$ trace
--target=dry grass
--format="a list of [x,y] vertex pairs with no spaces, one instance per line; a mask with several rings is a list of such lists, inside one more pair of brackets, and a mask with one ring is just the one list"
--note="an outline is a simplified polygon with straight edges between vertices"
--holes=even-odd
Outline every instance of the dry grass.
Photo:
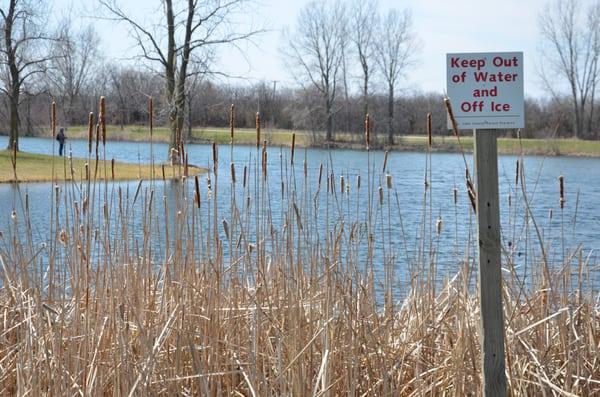
[[[95,194],[96,184],[65,183],[52,196],[52,218],[42,247],[35,246],[26,203],[23,216],[17,213],[0,241],[0,395],[317,395],[481,395],[478,303],[473,284],[473,241],[461,241],[457,276],[440,284],[436,280],[436,251],[441,248],[434,234],[430,190],[425,186],[421,241],[428,241],[413,263],[404,263],[411,278],[399,285],[393,269],[398,255],[390,242],[407,236],[392,236],[388,221],[392,207],[402,212],[397,198],[401,193],[386,176],[386,165],[369,163],[367,179],[356,183],[321,165],[322,175],[313,186],[305,171],[282,163],[282,181],[268,181],[267,147],[261,148],[251,164],[231,165],[230,175],[208,174],[209,180],[177,185],[173,197],[155,197],[154,180],[130,195],[112,184],[112,196]],[[532,247],[536,240],[524,235],[531,269],[526,281],[516,269],[516,243],[504,249],[504,307],[508,383],[513,395],[594,395],[600,393],[600,312],[590,280],[597,266],[584,257],[579,248],[554,269]],[[514,221],[529,214],[514,196],[511,212]],[[220,183],[230,184],[235,194],[220,197],[218,188]],[[280,210],[271,209],[271,200],[276,194],[282,201]],[[230,212],[220,214],[218,200],[229,202]],[[141,220],[143,231],[137,234],[131,227],[133,219]],[[457,222],[469,222],[468,213],[457,217]],[[163,212],[156,203],[162,200],[170,210]],[[398,301],[393,298],[400,288],[405,299]],[[385,269],[381,280],[376,270]]]

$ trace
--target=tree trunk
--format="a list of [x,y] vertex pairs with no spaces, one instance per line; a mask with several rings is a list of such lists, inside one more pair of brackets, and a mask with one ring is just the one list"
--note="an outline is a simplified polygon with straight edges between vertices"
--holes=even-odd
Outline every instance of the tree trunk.
[[394,89],[393,85],[389,85],[388,106],[388,144],[393,146],[394,142],[393,130],[394,112]]
[[326,141],[328,142],[332,141],[333,133],[333,123],[332,104],[330,99],[328,95],[326,98],[326,111],[327,115],[326,136]]
[[7,149],[11,151],[15,150],[19,150],[18,140],[19,142],[19,132],[20,120],[18,111],[19,95],[19,90],[17,89],[16,91],[11,93],[9,100],[10,114],[10,126],[9,139]]

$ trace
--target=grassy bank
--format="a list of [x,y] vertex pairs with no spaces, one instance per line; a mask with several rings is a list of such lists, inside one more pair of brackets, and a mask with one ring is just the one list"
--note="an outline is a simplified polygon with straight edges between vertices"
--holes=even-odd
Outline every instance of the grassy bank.
[[[16,162],[16,177],[13,169],[12,152],[0,150],[0,183],[17,181],[24,182],[39,182],[52,181],[54,176],[54,180],[85,180],[87,159],[74,158],[70,159],[65,157],[18,152]],[[92,179],[96,173],[98,179],[104,179],[106,174],[108,180],[124,180],[148,179],[153,175],[158,178],[162,178],[163,168],[162,164],[155,164],[153,174],[151,165],[143,165],[118,162],[105,161],[98,161],[97,171],[95,160],[89,160],[88,171]],[[183,167],[173,167],[169,165],[164,166],[165,178],[175,178],[183,175]],[[189,167],[187,172],[191,175],[201,173],[204,169]]]
[[[532,139],[498,138],[498,151],[503,154],[558,155],[575,156],[600,157],[600,141],[586,141],[575,139]],[[290,146],[292,139],[292,133],[296,132],[296,144],[301,147],[311,146],[316,147],[364,148],[364,138],[361,133],[356,135],[346,134],[336,134],[336,140],[332,143],[325,142],[323,134],[314,134],[304,131],[296,131],[276,129],[262,129],[261,134],[261,141],[266,140],[270,146]],[[122,129],[118,126],[108,126],[108,140],[149,141],[149,132],[147,127],[139,126],[126,126]],[[219,144],[230,144],[230,133],[228,128],[214,128],[195,128],[192,132],[192,142],[201,143],[215,142]],[[427,136],[404,135],[396,138],[396,143],[392,148],[393,150],[416,151],[427,151]],[[433,144],[433,151],[453,152],[460,151],[455,137],[451,136],[434,135]],[[239,144],[254,145],[256,141],[256,131],[252,129],[235,129],[235,143]],[[169,130],[165,127],[156,127],[152,138],[157,142],[169,142]],[[69,127],[68,135],[73,138],[87,139],[87,127],[81,126]],[[470,133],[466,133],[461,139],[465,151],[471,151],[473,146],[473,139]],[[388,148],[385,137],[374,137],[371,147]]]

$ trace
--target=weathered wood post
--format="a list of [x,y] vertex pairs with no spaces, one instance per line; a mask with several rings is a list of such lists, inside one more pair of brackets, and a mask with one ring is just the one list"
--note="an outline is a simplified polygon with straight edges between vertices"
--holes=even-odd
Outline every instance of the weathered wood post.
[[479,292],[481,319],[480,323],[484,396],[505,396],[507,387],[505,374],[504,331],[502,296],[501,252],[499,206],[498,179],[497,138],[494,130],[474,131],[474,148],[477,200],[476,199],[477,219],[478,257],[479,277]]
[[505,396],[507,392],[507,381],[505,371],[503,308],[502,299],[501,250],[499,207],[497,139],[495,128],[502,129],[524,128],[523,52],[496,52],[494,53],[447,53],[447,93],[454,112],[454,120],[449,116],[448,128],[454,129],[456,136],[459,129],[474,129],[474,148],[476,183],[476,196],[479,281],[479,293],[481,317],[480,329],[482,357],[483,393],[484,397],[497,396]]

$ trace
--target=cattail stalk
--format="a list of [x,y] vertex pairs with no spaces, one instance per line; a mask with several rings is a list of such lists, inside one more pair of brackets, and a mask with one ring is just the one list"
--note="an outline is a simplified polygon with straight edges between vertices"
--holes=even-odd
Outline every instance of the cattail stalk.
[[460,136],[459,135],[459,131],[454,114],[452,108],[451,102],[450,102],[449,98],[445,98],[444,101],[447,111],[449,117],[451,121],[453,132],[456,137]]
[[427,127],[428,141],[428,145],[431,150],[432,146],[432,117],[431,113],[428,113],[427,116]]
[[369,150],[370,150],[370,132],[371,128],[370,121],[370,117],[368,113],[367,113],[365,117],[365,133],[366,149]]
[[559,184],[560,202],[560,208],[563,209],[565,201],[566,201],[564,195],[564,178],[561,174],[559,177]]
[[105,97],[101,95],[100,100],[100,110],[99,119],[101,128],[102,136],[102,143],[104,147],[106,143],[106,114]]
[[52,137],[55,138],[56,136],[56,103],[54,100],[51,105],[51,129]]
[[148,107],[149,121],[149,125],[151,137],[152,137],[153,131],[153,122],[154,114],[153,101],[153,97],[150,96],[148,99]]
[[291,155],[291,163],[293,166],[294,162],[295,144],[296,138],[296,134],[294,133],[292,133],[292,138]]
[[261,138],[260,140],[261,134],[261,122],[260,113],[258,112],[257,111],[255,120],[256,130],[256,148],[259,150]]
[[235,120],[235,105],[233,104],[231,104],[230,111],[230,121],[229,119],[230,127],[230,140],[233,145],[234,138]]
[[93,112],[90,112],[88,116],[88,154],[90,154],[91,156],[93,139],[94,125],[94,116]]

